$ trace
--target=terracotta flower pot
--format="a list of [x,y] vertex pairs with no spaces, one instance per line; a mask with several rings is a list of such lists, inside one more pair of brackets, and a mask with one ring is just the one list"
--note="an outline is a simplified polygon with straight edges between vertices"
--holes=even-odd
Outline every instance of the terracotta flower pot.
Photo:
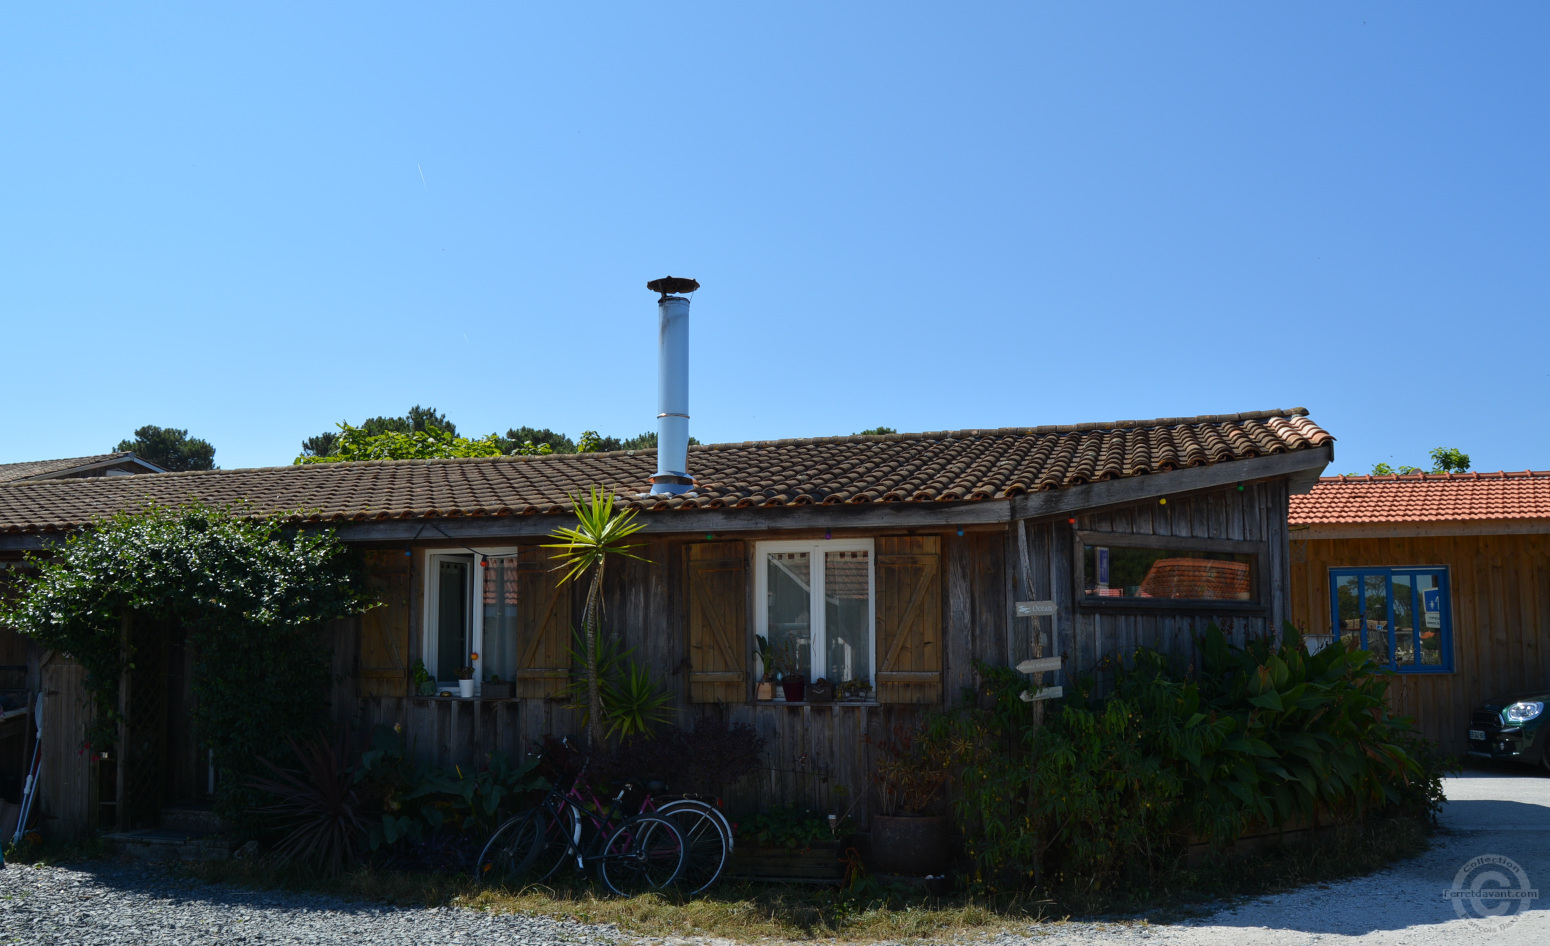
[[945,871],[949,853],[949,825],[946,816],[874,815],[871,819],[871,841],[873,865],[878,872],[914,876],[934,875]]
[[800,675],[786,676],[781,682],[782,690],[787,702],[802,702],[805,694],[805,681]]
[[775,697],[775,685],[774,681],[764,680],[758,683],[756,687],[756,699],[763,701],[773,700]]

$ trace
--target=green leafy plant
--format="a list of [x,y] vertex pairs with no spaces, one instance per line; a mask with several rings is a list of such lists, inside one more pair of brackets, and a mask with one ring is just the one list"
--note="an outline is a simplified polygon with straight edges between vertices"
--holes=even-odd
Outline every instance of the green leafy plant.
[[854,831],[854,826],[848,818],[839,818],[832,829],[827,817],[811,810],[788,806],[776,806],[762,811],[737,823],[737,835],[739,840],[766,847],[806,848],[817,842],[824,842],[847,836]]
[[915,728],[896,723],[890,736],[875,739],[869,736],[862,741],[877,749],[870,778],[877,787],[884,814],[926,814],[941,795],[952,776],[953,746],[948,740],[917,740]]
[[648,561],[631,550],[639,546],[626,541],[644,526],[635,520],[635,510],[615,510],[615,496],[600,486],[593,486],[588,497],[573,495],[571,499],[577,520],[576,527],[559,527],[549,534],[558,541],[543,546],[558,550],[554,556],[560,563],[556,568],[565,572],[561,583],[589,575],[590,581],[583,612],[583,662],[587,692],[587,729],[589,744],[600,747],[606,736],[602,695],[602,677],[599,671],[598,650],[603,606],[602,587],[607,564],[617,557]]
[[469,666],[459,668],[456,672],[457,679],[462,680],[473,680],[475,676],[475,671],[473,667]]
[[71,655],[83,665],[94,711],[84,737],[88,745],[107,746],[117,738],[119,680],[137,659],[135,642],[143,628],[182,628],[194,655],[192,723],[222,773],[217,801],[222,814],[240,824],[259,797],[247,782],[260,771],[260,757],[284,762],[290,750],[287,735],[312,731],[322,722],[330,684],[330,653],[321,633],[324,623],[368,609],[356,562],[330,529],[299,531],[281,517],[249,517],[236,510],[191,504],[178,507],[149,507],[104,518],[33,561],[37,574],[20,582],[15,597],[0,607],[0,620],[46,647]]
[[248,786],[272,797],[272,802],[259,808],[258,813],[269,816],[284,835],[274,849],[275,856],[283,861],[301,861],[313,864],[328,875],[336,874],[356,857],[368,829],[356,789],[356,781],[348,761],[348,741],[343,730],[332,741],[322,735],[302,741],[287,740],[299,765],[295,768],[283,767],[262,756],[259,760],[269,771],[271,776],[250,778]]
[[434,679],[426,667],[422,659],[417,658],[412,666],[411,671],[412,678],[417,688],[422,684],[427,683],[433,683]]
[[607,723],[607,737],[625,740],[640,736],[650,738],[655,727],[669,721],[673,715],[671,694],[653,680],[647,670],[630,659],[615,677],[604,682],[601,693],[603,707]]
[[1137,650],[1128,663],[1109,658],[1100,669],[1113,671],[1113,690],[1100,698],[1090,677],[1076,681],[1037,731],[1019,695],[1027,682],[1011,669],[976,665],[982,685],[929,723],[924,741],[941,745],[957,776],[952,808],[975,866],[972,881],[983,890],[1023,884],[1044,872],[1050,881],[1089,891],[1127,877],[1152,877],[1193,840],[1221,846],[1251,831],[1357,821],[1394,814],[1426,819],[1437,811],[1446,765],[1405,720],[1388,714],[1384,695],[1391,677],[1375,668],[1369,655],[1337,641],[1310,655],[1290,625],[1279,636],[1235,648],[1214,625],[1199,640],[1197,673],[1186,672],[1155,651]]

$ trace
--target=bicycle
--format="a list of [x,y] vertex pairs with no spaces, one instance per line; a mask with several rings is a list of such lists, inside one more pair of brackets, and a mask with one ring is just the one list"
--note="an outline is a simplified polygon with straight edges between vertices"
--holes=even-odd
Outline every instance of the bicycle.
[[[602,801],[589,790],[583,795],[584,777],[588,763],[586,759],[564,793],[552,788],[537,807],[501,823],[487,843],[476,864],[476,878],[485,883],[517,875],[538,883],[553,875],[567,859],[574,859],[578,870],[585,870],[586,862],[601,855],[586,855],[581,839],[589,821],[595,838],[610,837],[602,849],[599,871],[604,882],[617,893],[623,893],[605,874],[610,859],[624,860],[617,837],[623,825],[609,833],[633,784],[626,784],[600,819],[596,812],[604,811]],[[666,819],[676,828],[684,857],[672,879],[662,881],[657,870],[632,885],[652,890],[676,881],[693,896],[716,882],[730,857],[733,843],[731,827],[716,806],[689,795],[657,804],[650,784],[637,814],[624,824],[652,824],[641,819]],[[665,845],[663,838],[648,834],[647,844]],[[657,851],[649,856],[660,858],[666,855]],[[616,867],[612,873],[619,876],[623,869]]]

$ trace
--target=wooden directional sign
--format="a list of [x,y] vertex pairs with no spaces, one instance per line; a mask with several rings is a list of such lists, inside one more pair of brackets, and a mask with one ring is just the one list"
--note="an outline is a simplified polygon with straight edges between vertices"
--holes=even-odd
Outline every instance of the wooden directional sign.
[[1044,601],[1019,601],[1015,603],[1015,614],[1020,617],[1025,616],[1035,617],[1044,616],[1053,616],[1056,612],[1056,606],[1054,600]]
[[1039,690],[1035,695],[1026,690],[1020,694],[1020,699],[1025,702],[1032,702],[1058,698],[1063,697],[1063,687],[1055,686],[1057,687],[1046,687]]
[[1062,665],[1062,658],[1058,657],[1025,660],[1017,665],[1018,672],[1031,674],[1036,673],[1059,671]]

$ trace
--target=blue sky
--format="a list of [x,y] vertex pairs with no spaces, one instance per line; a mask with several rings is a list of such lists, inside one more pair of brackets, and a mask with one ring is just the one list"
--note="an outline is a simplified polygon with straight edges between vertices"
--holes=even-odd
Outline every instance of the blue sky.
[[1423,465],[1432,446],[1459,446],[1483,469],[1550,468],[1545,402],[1550,200],[1550,8],[1543,5],[1303,4],[904,4],[266,5],[13,5],[0,13],[0,181],[0,358],[8,395],[0,462],[104,452],[142,423],[182,427],[215,443],[222,467],[289,463],[302,438],[348,420],[432,403],[472,434],[523,424],[631,435],[655,423],[655,311],[645,280],[669,273],[700,278],[692,329],[692,431],[705,442],[841,434],[880,424],[910,431],[1177,416],[1305,405],[1339,440],[1333,472],[1364,471],[1378,461]]

